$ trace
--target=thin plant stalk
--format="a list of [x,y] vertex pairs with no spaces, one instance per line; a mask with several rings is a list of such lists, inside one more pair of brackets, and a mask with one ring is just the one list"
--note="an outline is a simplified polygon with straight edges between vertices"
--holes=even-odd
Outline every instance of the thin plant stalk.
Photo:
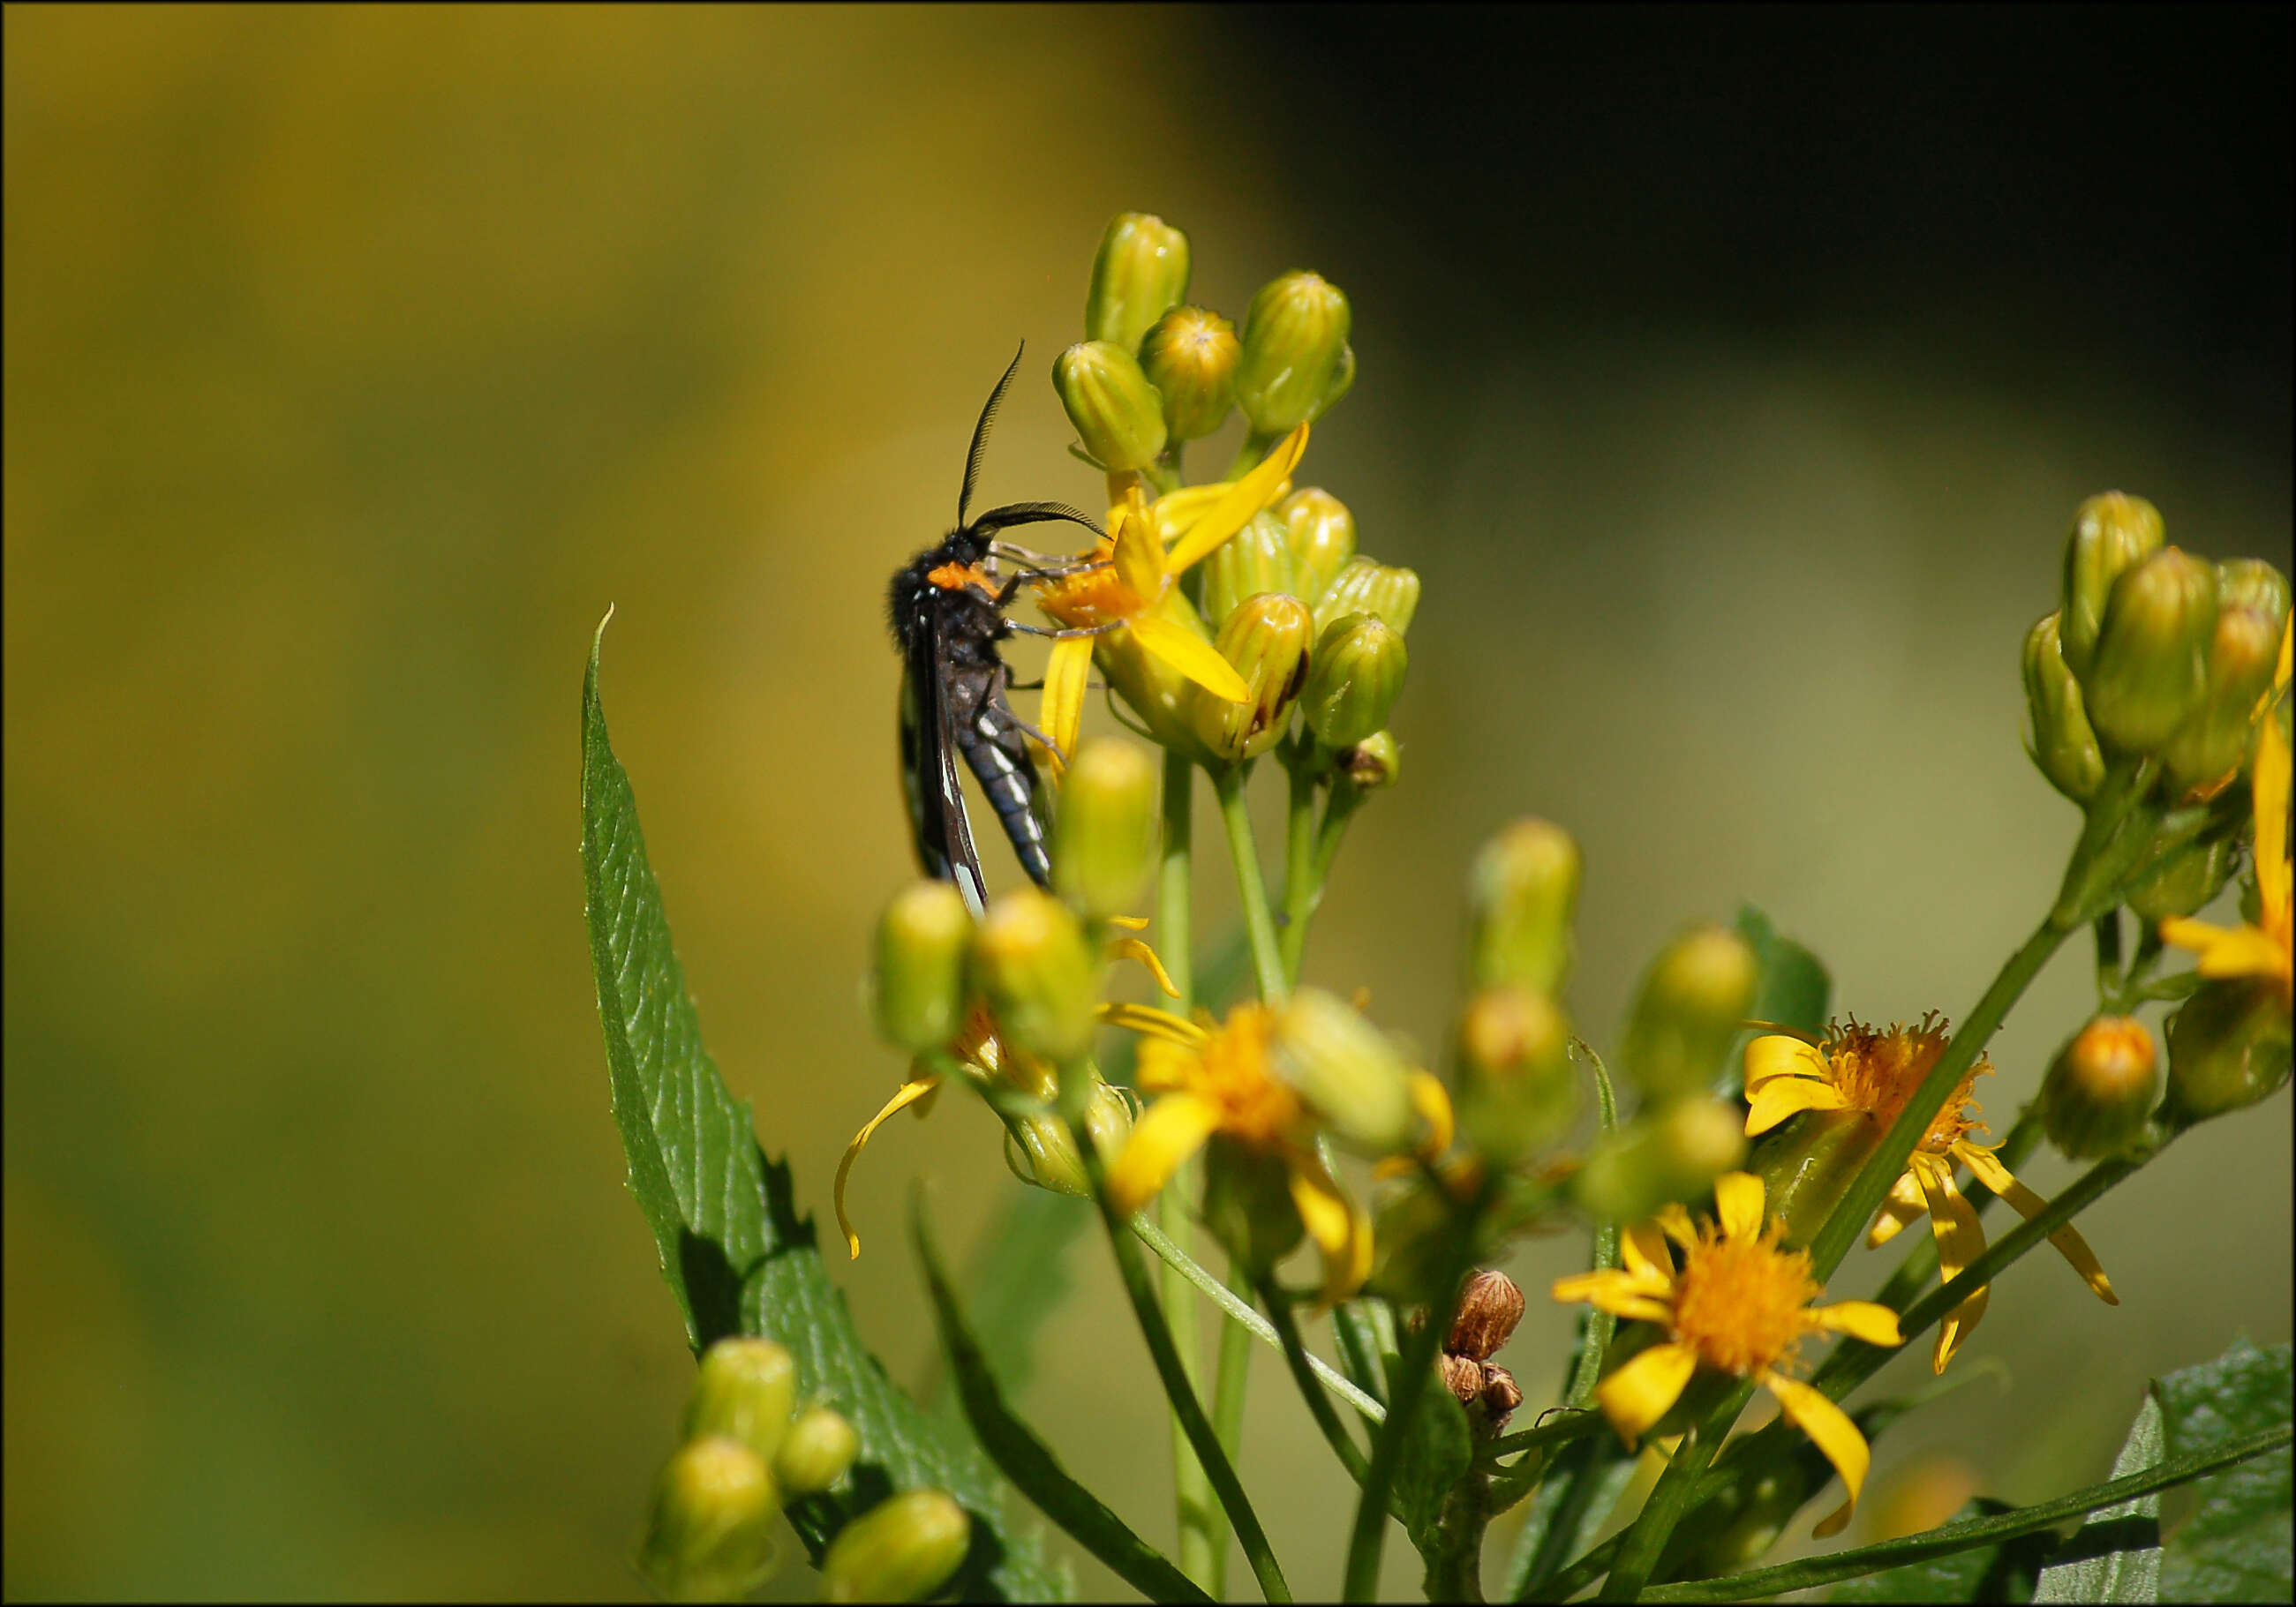
[[1309,1365],[1310,1359],[1298,1327],[1291,1300],[1271,1277],[1262,1280],[1259,1295],[1278,1332],[1295,1382],[1317,1426],[1351,1480],[1360,1484],[1367,1472],[1366,1462],[1345,1424],[1341,1422]]
[[1261,1002],[1279,1005],[1289,996],[1284,971],[1245,799],[1243,767],[1224,766],[1212,770],[1212,778],[1234,864],[1240,902]]

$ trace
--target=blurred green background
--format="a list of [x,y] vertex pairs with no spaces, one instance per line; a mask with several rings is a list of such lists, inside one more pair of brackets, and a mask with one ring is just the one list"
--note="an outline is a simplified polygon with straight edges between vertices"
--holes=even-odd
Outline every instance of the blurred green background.
[[[611,603],[603,688],[712,1049],[818,1209],[842,1143],[898,1076],[858,1004],[868,922],[909,865],[894,774],[885,576],[947,525],[973,412],[1019,339],[1030,353],[988,461],[986,497],[1094,496],[1045,373],[1078,327],[1090,250],[1112,211],[1152,209],[1193,233],[1198,299],[1234,313],[1274,272],[1315,266],[1354,295],[1361,381],[1316,438],[1304,473],[1356,507],[1367,551],[1422,571],[1401,788],[1360,820],[1308,963],[1427,1045],[1445,1032],[1465,856],[1510,815],[1546,813],[1580,833],[1588,863],[1575,1009],[1605,1041],[1644,957],[1681,922],[1754,900],[1833,966],[1837,1005],[1881,1018],[1964,1011],[2048,897],[2075,819],[2019,752],[2019,633],[2053,603],[2058,537],[2079,496],[2114,485],[2150,496],[2198,552],[2288,555],[2288,13],[1837,18],[1078,11],[9,10],[5,11],[5,1593],[10,1596],[613,1596],[690,1365],[610,1124],[577,863],[577,693],[590,629]],[[1882,1444],[1876,1498],[1926,1469],[2021,1501],[2103,1474],[2147,1374],[2290,1334],[2290,1132],[2286,1099],[2195,1133],[2083,1222],[2126,1302],[2108,1311],[2046,1257],[2020,1266],[1965,1354],[2005,1367]],[[1075,1470],[1157,1541],[1170,1535],[1165,1442],[1144,1359],[1095,1251],[1025,1404]],[[1011,1188],[987,1114],[959,1101],[883,1133],[861,1168],[851,1300],[897,1376],[929,1359],[900,1205],[922,1172],[960,1250]],[[1274,1366],[1259,1374],[1243,1472],[1303,1592],[1334,1587],[1343,1486]],[[1988,1108],[2006,1118],[2084,1006],[2086,958],[2068,955],[1997,1039]],[[1552,1390],[1568,1318],[1537,1308],[1507,1356],[1535,1399]],[[1584,1253],[1563,1239],[1523,1246],[1513,1269],[1534,1290]]]

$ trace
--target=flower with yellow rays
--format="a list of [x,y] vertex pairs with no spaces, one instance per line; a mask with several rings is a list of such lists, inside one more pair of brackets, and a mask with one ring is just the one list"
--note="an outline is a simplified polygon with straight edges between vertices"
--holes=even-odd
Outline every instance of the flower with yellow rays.
[[[1886,1032],[1851,1020],[1815,1045],[1792,1036],[1758,1037],[1745,1050],[1746,1091],[1751,1104],[1744,1132],[1753,1137],[1806,1111],[1850,1112],[1868,1122],[1876,1143],[1919,1087],[1950,1041],[1944,1021],[1932,1013],[1914,1028],[1893,1026]],[[1993,1070],[1981,1054],[1943,1105],[1910,1155],[1866,1238],[1869,1249],[1885,1242],[1926,1210],[1937,1241],[1941,1280],[1948,1282],[1985,1251],[1987,1242],[1976,1211],[1956,1190],[1953,1175],[1956,1160],[2028,1219],[2045,1209],[2048,1202],[2020,1183],[1989,1148],[1972,1140],[1980,1112],[1971,1098],[1975,1078]],[[1989,1286],[1980,1286],[1942,1320],[1933,1357],[1933,1371],[1940,1373],[1984,1313]],[[2099,1262],[2070,1223],[2051,1233],[2049,1240],[2099,1298],[2112,1306],[2120,1303]]]
[[[1254,516],[1279,498],[1305,449],[1309,427],[1302,422],[1255,469],[1231,485],[1193,488],[1148,502],[1136,481],[1110,513],[1110,535],[1100,541],[1089,563],[1044,585],[1037,594],[1040,608],[1064,627],[1086,631],[1125,629],[1144,652],[1229,703],[1250,701],[1250,689],[1210,642],[1157,609],[1178,576],[1237,533]],[[1093,651],[1092,636],[1072,636],[1055,642],[1046,667],[1039,726],[1059,752],[1074,750]]]
[[[2256,922],[2226,929],[2183,916],[2163,920],[2159,930],[2163,941],[2197,952],[2199,974],[2210,978],[2259,977],[2276,987],[2284,1009],[2289,1006],[2296,988],[2292,988],[2292,881],[2296,881],[2296,867],[2292,867],[2288,835],[2291,784],[2291,750],[2276,717],[2268,711],[2263,718],[2251,781],[2254,821],[2253,865],[2259,906]],[[2280,679],[2287,679],[2289,656],[2288,637],[2284,636]]]
[[[1903,1342],[1895,1313],[1876,1303],[1850,1300],[1814,1307],[1824,1288],[1813,1278],[1808,1251],[1784,1250],[1784,1219],[1766,1215],[1766,1186],[1756,1175],[1734,1171],[1717,1179],[1718,1219],[1696,1224],[1680,1204],[1669,1205],[1655,1221],[1621,1233],[1622,1267],[1559,1279],[1551,1291],[1558,1302],[1585,1301],[1620,1317],[1656,1323],[1668,1337],[1620,1366],[1596,1387],[1597,1403],[1629,1448],[1674,1406],[1701,1365],[1758,1382],[1773,1394],[1786,1418],[1805,1432],[1843,1479],[1849,1498],[1814,1531],[1821,1538],[1841,1531],[1853,1513],[1870,1460],[1868,1445],[1850,1418],[1820,1391],[1788,1375],[1802,1337],[1815,1332],[1844,1332],[1870,1344],[1892,1347]],[[1676,1270],[1667,1241],[1680,1247],[1685,1259]]]

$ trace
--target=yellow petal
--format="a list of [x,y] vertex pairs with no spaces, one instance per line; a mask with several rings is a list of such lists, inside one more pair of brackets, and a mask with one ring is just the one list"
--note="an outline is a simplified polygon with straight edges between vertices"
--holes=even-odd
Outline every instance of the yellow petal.
[[1925,1215],[1926,1206],[1921,1185],[1911,1170],[1901,1174],[1894,1183],[1870,1230],[1866,1242],[1867,1248],[1876,1248],[1890,1241],[1905,1227]]
[[1413,1104],[1428,1126],[1429,1133],[1420,1150],[1431,1159],[1439,1157],[1450,1147],[1456,1128],[1452,1107],[1442,1084],[1424,1070],[1414,1070],[1407,1074],[1406,1083]]
[[[1698,1242],[1696,1229],[1686,1209],[1678,1202],[1669,1202],[1660,1209],[1654,1220],[1664,1238],[1669,1238],[1686,1250],[1695,1246]],[[1660,1243],[1658,1259],[1661,1265],[1671,1266],[1663,1254],[1663,1244]]]
[[1726,1237],[1742,1240],[1758,1238],[1765,1226],[1765,1189],[1762,1180],[1755,1174],[1731,1171],[1718,1178],[1714,1185],[1720,1226]]
[[2277,944],[2258,928],[2244,925],[2227,929],[2185,917],[2170,917],[2162,921],[2160,930],[2164,942],[2194,951],[2199,955],[2196,969],[2205,978],[2234,978],[2247,976],[2277,977],[2285,957]]
[[1126,1029],[1187,1047],[1199,1046],[1205,1039],[1204,1029],[1191,1021],[1152,1006],[1127,1003],[1108,1003],[1098,1006],[1097,1015],[1102,1023]]
[[1147,943],[1134,938],[1117,939],[1110,944],[1110,951],[1113,957],[1134,959],[1144,966],[1151,973],[1161,991],[1168,996],[1177,998],[1180,996],[1159,958]]
[[1324,1280],[1316,1302],[1322,1306],[1334,1305],[1360,1285],[1369,1270],[1371,1226],[1318,1164],[1309,1163],[1291,1166],[1287,1177],[1291,1195],[1310,1239],[1315,1242],[1324,1261]]
[[[1949,1161],[1918,1152],[1910,1159],[1923,1186],[1939,1249],[1940,1283],[1950,1282],[1983,1252],[1987,1244],[1976,1213],[1954,1186]],[[1988,1300],[1988,1286],[1981,1286],[1942,1320],[1933,1357],[1933,1372],[1941,1373],[1956,1351],[1981,1318]]]
[[[2028,1220],[2046,1209],[2047,1202],[2017,1180],[1992,1153],[1971,1144],[1957,1144],[1954,1152],[1971,1166],[1972,1172]],[[2099,1298],[2110,1306],[2120,1303],[2096,1257],[2070,1222],[2050,1234],[2049,1240]]]
[[834,1214],[848,1243],[849,1259],[857,1259],[859,1241],[850,1223],[845,1206],[846,1187],[849,1174],[863,1148],[878,1127],[898,1111],[935,1092],[941,1078],[932,1074],[907,1081],[854,1136],[841,1159],[834,1177],[832,1196]]
[[1135,1123],[1123,1150],[1106,1177],[1111,1207],[1120,1216],[1131,1217],[1160,1191],[1179,1166],[1201,1146],[1218,1127],[1221,1114],[1218,1106],[1192,1094],[1173,1093],[1156,1099]]
[[1188,530],[1232,488],[1226,482],[1212,482],[1165,493],[1150,505],[1160,537],[1168,548],[1176,538]]
[[1813,1532],[1816,1537],[1827,1537],[1845,1529],[1857,1503],[1870,1462],[1870,1448],[1851,1419],[1821,1392],[1808,1385],[1767,1371],[1760,1380],[1778,1401],[1783,1414],[1808,1437],[1841,1476],[1849,1494],[1843,1505],[1822,1521]]
[[1053,763],[1056,772],[1064,765],[1064,756],[1074,753],[1079,735],[1082,709],[1088,683],[1093,644],[1089,638],[1077,637],[1054,642],[1046,668],[1039,725],[1054,746]]
[[1167,575],[1165,552],[1156,537],[1153,522],[1141,503],[1126,506],[1114,531],[1113,563],[1119,579],[1138,599],[1135,606],[1144,608],[1154,603],[1161,596]]
[[[2292,761],[2289,744],[2279,730],[2278,720],[2267,712],[2251,777],[2254,824],[2253,863],[2261,908],[2265,911],[2285,911],[2290,907],[2292,871],[2287,838]],[[2279,684],[2285,685],[2289,676],[2290,656],[2289,639],[2284,631],[2278,675]]]
[[1234,484],[1178,540],[1164,561],[1171,573],[1183,571],[1234,535],[1256,513],[1274,501],[1306,448],[1309,428],[1304,422],[1256,468]]
[[1107,918],[1108,924],[1133,931],[1144,931],[1150,924],[1150,918],[1145,916],[1115,915]]
[[1640,1224],[1622,1229],[1620,1235],[1620,1257],[1628,1272],[1644,1283],[1670,1284],[1675,1270],[1662,1234],[1652,1224]]
[[1786,1076],[1799,1076],[1825,1079],[1828,1069],[1825,1060],[1814,1046],[1794,1037],[1773,1035],[1755,1038],[1746,1046],[1744,1085],[1750,1094],[1772,1078]]
[[1655,1297],[1632,1275],[1611,1268],[1558,1279],[1551,1288],[1552,1297],[1560,1303],[1588,1303],[1599,1309],[1624,1317],[1669,1325],[1674,1316],[1672,1307]]
[[1250,687],[1211,644],[1175,621],[1157,615],[1144,615],[1130,621],[1128,627],[1135,640],[1145,651],[1216,696],[1231,702],[1244,703],[1251,700]]
[[1693,1374],[1697,1365],[1695,1354],[1687,1345],[1665,1342],[1642,1352],[1601,1382],[1596,1391],[1598,1403],[1624,1443],[1631,1449],[1647,1430],[1671,1409]]
[[1744,1133],[1749,1136],[1759,1136],[1805,1110],[1841,1110],[1848,1107],[1848,1099],[1830,1084],[1802,1077],[1775,1077],[1751,1091],[1750,1110]]
[[1810,1317],[1828,1331],[1845,1332],[1870,1345],[1890,1348],[1904,1343],[1897,1313],[1878,1303],[1860,1300],[1846,1300],[1811,1309]]

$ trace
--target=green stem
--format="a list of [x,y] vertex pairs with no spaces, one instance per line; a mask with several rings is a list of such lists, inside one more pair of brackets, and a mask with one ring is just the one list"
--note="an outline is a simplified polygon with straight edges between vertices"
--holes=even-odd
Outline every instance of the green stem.
[[1295,1382],[1318,1428],[1351,1479],[1360,1485],[1368,1470],[1363,1455],[1333,1409],[1309,1364],[1311,1359],[1299,1332],[1290,1299],[1270,1276],[1260,1281],[1259,1295],[1279,1335]]
[[[1222,1324],[1218,1351],[1213,1410],[1214,1428],[1222,1447],[1233,1463],[1239,1456],[1250,1353],[1250,1341],[1258,1331],[1234,1320]],[[1249,1311],[1252,1294],[1250,1280],[1231,1257],[1226,1288],[1231,1299]],[[1214,1596],[1221,1595],[1224,1584],[1229,1532],[1222,1513],[1216,1533]]]
[[1304,753],[1286,748],[1283,757],[1289,783],[1286,842],[1286,871],[1284,889],[1284,923],[1281,936],[1281,955],[1286,981],[1296,988],[1300,976],[1308,925],[1321,896],[1321,879],[1314,874],[1316,840],[1315,783],[1309,766],[1313,750]]
[[1493,1439],[1482,1454],[1494,1457],[1540,1447],[1550,1447],[1589,1435],[1602,1429],[1605,1421],[1600,1414],[1584,1410],[1569,1412],[1547,1423]]
[[2121,925],[2120,911],[2117,906],[2096,918],[2093,927],[2096,955],[2097,992],[2101,1002],[2115,997],[2121,988]]
[[1242,478],[1262,462],[1283,438],[1282,434],[1265,434],[1256,430],[1250,430],[1229,470],[1223,479],[1226,481],[1233,481]]
[[1757,1382],[1750,1379],[1740,1383],[1678,1447],[1632,1526],[1625,1531],[1616,1556],[1597,1600],[1629,1602],[1636,1600],[1659,1561],[1665,1544],[1689,1505],[1689,1498],[1726,1435],[1755,1391]]
[[1212,777],[1235,873],[1240,902],[1261,1000],[1269,1004],[1283,1004],[1289,991],[1243,791],[1243,771],[1241,766],[1225,766],[1213,770]]

